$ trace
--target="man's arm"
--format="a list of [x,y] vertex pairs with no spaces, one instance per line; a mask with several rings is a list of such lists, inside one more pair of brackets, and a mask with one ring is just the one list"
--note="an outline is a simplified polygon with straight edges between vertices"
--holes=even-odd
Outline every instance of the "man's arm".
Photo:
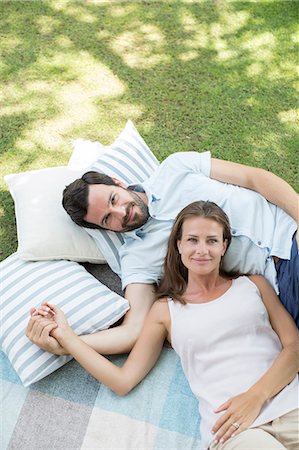
[[129,352],[133,347],[140,333],[146,316],[154,301],[154,285],[137,283],[128,285],[125,292],[125,298],[129,301],[130,309],[126,314],[123,323],[119,326],[88,335],[81,336],[81,339],[93,348],[93,349],[102,354],[116,354]]
[[270,202],[280,207],[298,223],[299,219],[299,206],[298,195],[292,187],[285,181],[272,173],[265,170],[223,160],[212,158],[211,161],[211,170],[210,177],[222,182],[238,185],[255,191],[259,193],[263,196]]
[[[123,323],[119,326],[91,334],[80,336],[80,338],[96,351],[103,354],[116,354],[129,352],[134,345],[140,333],[146,316],[154,301],[154,285],[137,283],[128,285],[125,292],[125,298],[129,301],[130,309],[125,316]],[[68,354],[50,334],[51,329],[44,325],[43,317],[37,316],[32,316],[26,329],[26,336],[35,344],[44,350],[61,355]]]

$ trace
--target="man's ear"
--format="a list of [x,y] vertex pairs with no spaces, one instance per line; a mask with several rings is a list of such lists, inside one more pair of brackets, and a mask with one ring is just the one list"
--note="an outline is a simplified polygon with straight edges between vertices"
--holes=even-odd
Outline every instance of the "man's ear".
[[119,186],[125,188],[127,188],[128,185],[120,180],[116,178],[112,177],[111,177],[114,182]]

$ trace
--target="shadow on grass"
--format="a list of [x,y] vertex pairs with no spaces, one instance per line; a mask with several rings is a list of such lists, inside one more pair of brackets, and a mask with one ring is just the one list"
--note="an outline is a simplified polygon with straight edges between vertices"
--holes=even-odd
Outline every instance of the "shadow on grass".
[[[296,2],[201,2],[197,3],[140,1],[103,3],[83,2],[60,2],[52,0],[40,2],[5,2],[0,5],[3,30],[10,45],[3,43],[4,65],[1,80],[27,79],[66,83],[76,79],[76,72],[67,63],[56,59],[57,54],[73,53],[79,55],[76,64],[83,64],[80,55],[88,55],[108,68],[123,85],[123,90],[112,98],[96,94],[92,101],[97,110],[110,117],[127,114],[119,107],[131,104],[141,112],[136,122],[141,133],[159,159],[164,159],[167,155],[176,151],[199,150],[213,150],[213,156],[267,168],[282,176],[297,188],[296,149],[297,136],[290,111],[296,108],[295,73],[294,66],[297,57],[294,36],[298,19]],[[11,111],[5,118],[4,127],[8,132],[2,147],[13,153],[13,146],[20,136],[41,115],[36,104],[32,113],[23,115]],[[21,159],[19,169],[23,170],[35,157],[32,153]],[[74,124],[65,137],[73,136],[85,126]],[[50,114],[50,118],[58,114],[54,107]],[[52,96],[59,110],[59,99]]]
[[32,118],[30,114],[22,113],[16,113],[8,115],[1,117],[0,138],[0,156],[4,156],[6,152],[8,157],[16,157],[16,149],[15,145],[17,140],[22,133],[27,127],[30,122],[31,124]]

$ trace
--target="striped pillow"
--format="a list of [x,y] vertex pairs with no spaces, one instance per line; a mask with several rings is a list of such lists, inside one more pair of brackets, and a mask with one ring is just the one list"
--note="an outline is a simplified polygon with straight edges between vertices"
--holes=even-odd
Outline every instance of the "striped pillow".
[[79,263],[68,261],[42,261],[34,262],[21,260],[16,253],[0,263],[1,282],[0,293],[1,326],[0,337],[1,349],[5,352],[23,384],[27,386],[43,378],[63,365],[70,360],[71,356],[58,356],[44,351],[29,341],[25,334],[25,330],[29,319],[29,308],[38,306],[45,301],[53,302],[63,309],[72,328],[78,335],[91,333],[100,330],[106,329],[124,315],[129,308],[127,300],[110,290],[90,274]]
[[[105,173],[111,177],[115,177],[127,184],[133,184],[140,183],[149,178],[159,165],[159,162],[145,142],[131,121],[129,120],[121,133],[112,145],[105,147],[105,151],[101,150],[99,157],[91,166],[88,170],[92,170]],[[119,249],[123,242],[123,238],[121,234],[103,230],[89,229],[85,228],[88,234],[92,236],[105,259],[113,271],[120,275],[120,266],[118,253]]]

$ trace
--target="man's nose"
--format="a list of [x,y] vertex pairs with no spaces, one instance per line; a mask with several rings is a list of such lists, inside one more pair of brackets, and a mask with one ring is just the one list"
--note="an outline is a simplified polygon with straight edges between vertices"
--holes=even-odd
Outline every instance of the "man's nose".
[[123,219],[125,217],[126,213],[126,209],[125,205],[117,205],[113,207],[113,213],[116,218]]

